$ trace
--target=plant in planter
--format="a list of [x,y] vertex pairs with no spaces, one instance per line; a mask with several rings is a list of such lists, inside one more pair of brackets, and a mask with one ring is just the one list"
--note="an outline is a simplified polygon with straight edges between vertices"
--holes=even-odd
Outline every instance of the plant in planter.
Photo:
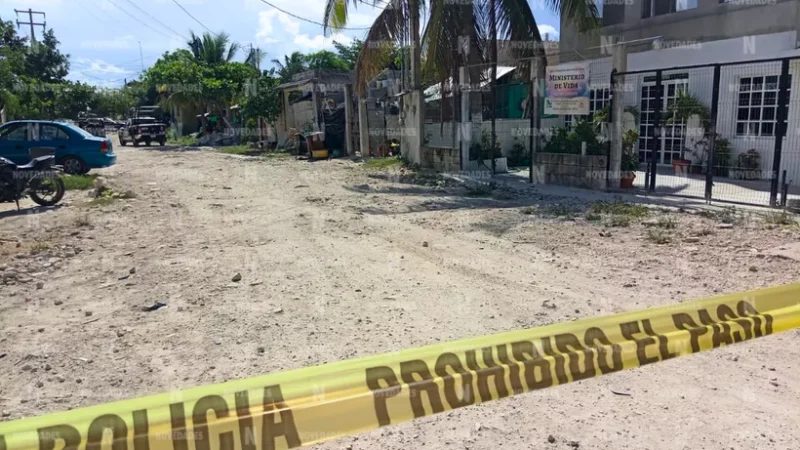
[[550,138],[546,140],[544,147],[544,152],[549,153],[558,153],[581,154],[582,145],[586,141],[587,155],[602,155],[606,154],[606,146],[598,138],[598,134],[592,123],[584,121],[580,121],[569,131],[565,128],[559,128]]
[[639,133],[634,130],[628,130],[623,136],[622,142],[623,146],[621,169],[620,188],[629,188],[633,187],[633,182],[636,176],[635,172],[638,170],[639,164],[639,158],[634,150],[635,146],[639,139]]
[[526,147],[514,136],[514,141],[510,150],[509,157],[509,166],[525,166],[529,164]]
[[[704,104],[701,100],[689,93],[684,91],[680,91],[674,100],[670,101],[665,112],[667,119],[665,124],[687,124],[690,117],[695,115],[700,118],[700,126],[705,129],[709,129],[711,124],[709,107]],[[680,158],[678,159],[673,159],[673,167],[678,168],[678,166],[687,166],[692,162],[684,158],[686,148],[682,148]]]
[[730,141],[721,137],[719,134],[715,134],[714,155],[714,175],[719,176],[727,177],[729,174],[731,151],[730,146]]
[[741,179],[758,179],[761,177],[760,172],[760,154],[755,149],[751,149],[746,152],[739,154],[737,158],[737,166],[734,170],[734,177]]

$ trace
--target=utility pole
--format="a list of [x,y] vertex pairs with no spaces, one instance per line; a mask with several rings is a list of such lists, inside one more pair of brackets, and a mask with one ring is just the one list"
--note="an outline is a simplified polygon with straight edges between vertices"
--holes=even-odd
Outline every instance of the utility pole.
[[14,10],[17,15],[21,13],[27,14],[29,17],[29,22],[20,22],[18,18],[16,22],[18,27],[21,25],[30,25],[30,29],[31,45],[33,45],[35,38],[34,26],[42,26],[43,32],[45,31],[46,26],[46,22],[38,23],[34,22],[33,15],[36,14],[42,15],[43,19],[47,18],[45,12],[34,11],[29,8],[27,11],[23,10]]
[[137,41],[139,45],[140,53],[140,59],[141,67],[141,71],[144,72],[143,55],[141,43],[140,41]]

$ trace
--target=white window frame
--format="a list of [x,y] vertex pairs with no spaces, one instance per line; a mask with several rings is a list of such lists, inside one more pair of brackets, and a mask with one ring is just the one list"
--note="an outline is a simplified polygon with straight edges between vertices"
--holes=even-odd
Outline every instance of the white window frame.
[[[780,76],[773,73],[753,76],[740,76],[737,81],[736,98],[736,106],[734,116],[734,132],[737,137],[774,137],[776,132],[778,108],[778,99],[780,87]],[[764,124],[771,124],[771,130],[768,134],[764,132]],[[772,119],[764,119],[766,111],[771,111]],[[747,105],[743,105],[743,95],[747,95]],[[741,111],[746,111],[747,118],[742,119]],[[775,99],[768,104],[766,100],[768,96]],[[751,81],[746,85],[742,84],[745,79]],[[791,86],[791,74],[788,82]],[[744,127],[740,132],[740,125]],[[758,98],[757,104],[753,101]]]
[[[611,101],[611,95],[610,88],[590,89],[589,106],[589,114],[586,116],[580,115],[565,115],[565,127],[570,130],[578,121],[577,117],[586,117],[586,120],[590,120],[593,116],[595,112],[602,110],[606,105],[610,105]],[[604,94],[598,99],[598,93]]]

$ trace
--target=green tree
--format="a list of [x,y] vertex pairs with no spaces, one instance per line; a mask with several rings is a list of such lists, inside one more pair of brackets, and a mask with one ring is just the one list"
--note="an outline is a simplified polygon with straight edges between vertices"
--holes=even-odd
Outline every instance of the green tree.
[[239,44],[232,41],[227,33],[223,33],[214,34],[207,32],[203,33],[202,36],[198,36],[192,31],[190,31],[190,38],[188,42],[189,49],[194,57],[197,61],[212,65],[232,61],[240,48]]
[[348,70],[349,68],[347,61],[346,61],[337,54],[327,50],[323,50],[306,55],[304,58],[308,69],[318,69],[341,70]]
[[245,90],[244,99],[242,103],[242,109],[243,115],[247,118],[253,118],[262,117],[268,122],[272,123],[276,120],[280,112],[280,93],[277,88],[280,83],[280,79],[276,74],[273,68],[262,73],[262,76],[252,80]]
[[348,70],[352,70],[355,66],[364,43],[361,39],[355,39],[348,45],[342,44],[338,42],[334,41],[333,44],[339,57],[346,62]]
[[282,83],[285,83],[291,81],[293,75],[307,70],[305,56],[301,53],[296,51],[289,55],[284,55],[284,62],[274,58],[271,62],[277,66],[277,73]]
[[124,117],[131,108],[136,106],[137,99],[134,90],[127,87],[119,89],[98,89],[91,104],[92,111],[99,116],[119,119]]
[[29,51],[26,56],[25,61],[26,75],[32,79],[37,79],[46,83],[56,83],[63,82],[69,71],[69,54],[63,54],[57,49],[59,42],[51,28],[44,33],[43,41],[34,41],[31,46]]

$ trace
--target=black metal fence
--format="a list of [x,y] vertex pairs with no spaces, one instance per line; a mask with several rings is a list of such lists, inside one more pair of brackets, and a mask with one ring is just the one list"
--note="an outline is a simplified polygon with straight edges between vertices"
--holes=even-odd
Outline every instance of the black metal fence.
[[710,200],[762,205],[783,206],[789,198],[800,198],[800,113],[798,91],[792,84],[800,82],[800,59],[785,58],[740,63],[729,63],[621,73],[611,76],[619,91],[611,103],[623,102],[623,129],[627,131],[624,151],[638,157],[639,165],[633,186],[651,192],[704,198]]

